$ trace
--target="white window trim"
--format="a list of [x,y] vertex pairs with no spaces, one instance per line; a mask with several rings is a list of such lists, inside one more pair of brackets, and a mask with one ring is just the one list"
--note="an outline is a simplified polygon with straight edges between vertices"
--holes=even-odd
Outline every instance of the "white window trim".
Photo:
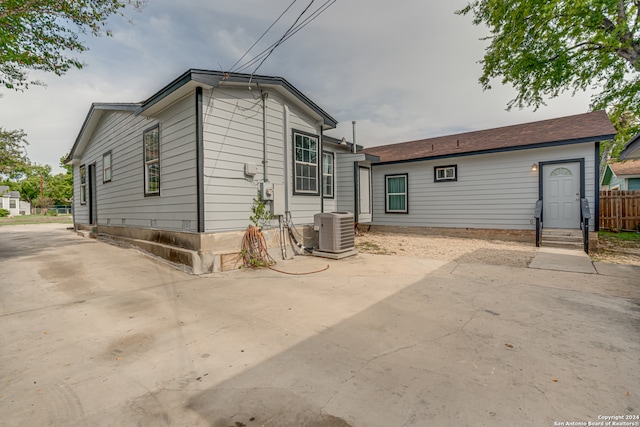
[[[113,152],[109,151],[103,154],[103,183],[110,182],[112,179],[112,153]],[[109,165],[107,168],[105,160],[107,157],[109,160]]]
[[[457,165],[450,165],[444,166],[434,167],[434,181],[437,182],[453,181],[457,181]],[[439,177],[439,172],[443,172],[444,177]]]
[[[301,131],[293,130],[292,144],[293,146],[293,191],[294,195],[305,195],[316,196],[320,195],[320,185],[323,185],[320,181],[321,174],[320,167],[320,160],[321,155],[320,148],[320,140],[319,136]],[[296,155],[296,136],[306,137],[315,140],[315,156],[316,160],[315,163],[300,161],[297,160]],[[297,165],[305,165],[315,167],[315,189],[311,190],[298,189],[298,184]]]
[[86,165],[82,165],[79,167],[80,183],[80,204],[82,205],[86,205],[87,203],[87,174]]
[[[332,152],[328,152],[324,151],[323,154],[322,168],[323,170],[323,178],[322,183],[323,187],[323,196],[326,198],[335,198],[335,154]],[[327,156],[331,158],[331,173],[325,173],[324,169],[325,165],[325,157],[323,156]],[[331,182],[331,194],[324,193],[324,189],[326,188],[325,184],[325,180],[330,178]]]
[[[148,129],[143,132],[143,151],[144,173],[144,192],[145,196],[156,196],[160,195],[161,182],[160,179],[161,174],[160,151],[160,129],[158,124]],[[157,157],[151,160],[147,161],[146,156],[147,151],[145,137],[148,133],[153,131],[157,131],[158,147]],[[158,164],[158,188],[154,191],[150,191],[149,187],[149,172],[148,174],[149,166],[153,164]]]
[[[408,174],[395,174],[391,175],[385,175],[385,213],[408,213],[408,206],[409,202],[408,195]],[[390,178],[397,178],[400,177],[404,178],[405,183],[404,188],[405,191],[401,193],[389,193],[388,188],[388,182]],[[405,202],[404,209],[396,209],[394,210],[390,209],[389,196],[393,195],[405,195]]]

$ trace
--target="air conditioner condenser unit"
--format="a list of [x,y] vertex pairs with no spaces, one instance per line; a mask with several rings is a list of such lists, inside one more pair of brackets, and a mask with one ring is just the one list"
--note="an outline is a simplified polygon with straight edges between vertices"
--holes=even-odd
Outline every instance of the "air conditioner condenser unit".
[[314,216],[315,227],[318,231],[318,241],[319,251],[331,253],[340,253],[355,250],[354,214],[347,212],[333,212],[331,213],[321,213]]

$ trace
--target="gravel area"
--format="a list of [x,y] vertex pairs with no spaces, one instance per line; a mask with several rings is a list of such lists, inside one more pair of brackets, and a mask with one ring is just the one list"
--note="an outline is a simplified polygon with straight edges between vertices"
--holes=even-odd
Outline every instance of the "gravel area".
[[[408,234],[404,233],[388,233],[369,231],[356,236],[356,248],[364,253],[414,256],[449,261],[520,267],[528,267],[535,256],[537,250],[532,243],[511,242],[496,240],[489,240]],[[640,266],[640,249],[628,247],[613,247],[609,245],[603,245],[599,251],[591,254],[592,260],[601,262]]]
[[388,233],[369,231],[356,236],[356,248],[364,253],[398,255],[402,255],[468,263],[476,263],[494,265],[501,265],[517,267],[527,267],[533,259],[536,253],[535,245],[526,243],[476,239],[394,233]]

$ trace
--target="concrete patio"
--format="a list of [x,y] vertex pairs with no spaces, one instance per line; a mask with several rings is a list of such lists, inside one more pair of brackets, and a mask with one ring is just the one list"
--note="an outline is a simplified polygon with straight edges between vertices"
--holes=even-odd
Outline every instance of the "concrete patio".
[[597,421],[599,415],[640,414],[638,355],[640,348],[640,268],[596,263],[593,271],[579,272],[540,268],[518,268],[380,255],[361,255],[337,261],[303,256],[276,266],[289,274],[268,270],[240,270],[195,277],[173,269],[138,252],[79,237],[61,225],[0,227],[0,425],[107,426],[363,426],[486,425],[553,426],[554,422]]

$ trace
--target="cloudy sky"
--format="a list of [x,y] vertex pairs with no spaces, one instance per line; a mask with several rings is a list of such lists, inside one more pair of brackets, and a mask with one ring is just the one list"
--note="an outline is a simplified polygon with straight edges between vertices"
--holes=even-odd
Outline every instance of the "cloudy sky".
[[[480,40],[489,31],[472,25],[470,16],[455,16],[454,11],[466,6],[467,0],[433,1],[338,0],[320,16],[276,49],[258,70],[258,74],[282,76],[342,123],[328,135],[351,140],[351,120],[357,120],[357,142],[365,147],[546,119],[589,111],[589,94],[566,95],[549,101],[547,106],[536,111],[532,109],[505,111],[507,102],[515,96],[515,91],[496,82],[491,91],[483,92],[477,80],[482,71],[479,64],[486,42]],[[189,68],[201,68],[227,71],[290,4],[292,0],[150,0],[141,12],[127,11],[127,19],[113,18],[109,25],[115,36],[85,39],[91,50],[80,57],[86,65],[84,69],[71,71],[63,77],[33,73],[29,77],[45,81],[47,87],[33,87],[22,93],[0,90],[0,125],[6,129],[23,129],[28,135],[28,155],[33,162],[51,164],[56,172],[59,158],[70,150],[92,102],[138,102],[146,99]],[[300,0],[282,18],[244,60],[250,59],[278,40],[310,1]],[[256,66],[242,70],[251,74]],[[316,0],[311,9],[325,0]]]

